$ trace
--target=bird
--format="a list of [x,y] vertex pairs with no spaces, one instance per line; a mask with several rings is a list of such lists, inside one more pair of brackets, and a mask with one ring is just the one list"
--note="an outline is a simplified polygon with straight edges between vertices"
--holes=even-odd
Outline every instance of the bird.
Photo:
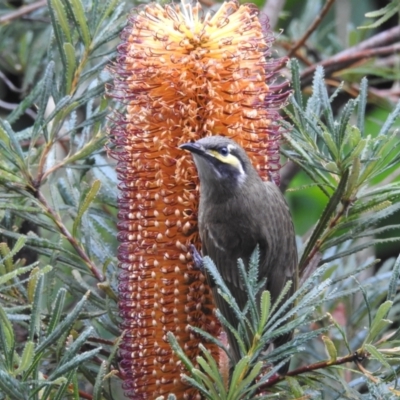
[[[198,226],[201,243],[202,256],[209,256],[216,266],[224,282],[234,297],[241,310],[245,307],[248,298],[241,281],[237,265],[238,259],[242,259],[247,269],[250,257],[258,245],[259,251],[259,278],[267,277],[264,290],[270,291],[272,304],[278,298],[287,282],[291,279],[293,283],[282,303],[295,291],[297,279],[297,253],[294,227],[289,208],[282,193],[276,184],[270,181],[263,181],[243,148],[233,140],[223,136],[215,135],[202,138],[194,142],[184,143],[178,147],[191,153],[198,173],[200,185],[200,196],[198,212]],[[231,325],[237,330],[239,322],[235,313],[218,292],[218,289],[210,276],[205,272],[208,283],[211,288],[216,307]],[[226,329],[232,363],[236,364],[242,357],[235,337],[230,330]],[[274,347],[278,347],[292,339],[292,331],[274,340]],[[288,371],[288,363],[279,372]]]

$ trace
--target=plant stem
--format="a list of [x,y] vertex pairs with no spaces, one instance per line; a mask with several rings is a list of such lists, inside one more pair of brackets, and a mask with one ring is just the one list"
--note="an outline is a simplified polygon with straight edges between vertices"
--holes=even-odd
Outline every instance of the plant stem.
[[263,391],[267,388],[271,387],[280,382],[284,380],[288,376],[292,377],[296,376],[316,370],[338,365],[344,364],[348,362],[354,362],[358,363],[368,357],[368,353],[361,353],[356,352],[343,357],[339,357],[334,360],[329,360],[318,362],[313,364],[300,367],[283,375],[275,375],[259,388],[259,391]]
[[57,226],[60,231],[73,247],[78,254],[82,259],[90,270],[94,276],[98,281],[103,282],[105,277],[103,275],[89,257],[83,248],[71,234],[66,227],[62,221],[59,215],[51,208],[46,199],[38,189],[36,195],[37,199],[41,202],[46,211],[51,217]]

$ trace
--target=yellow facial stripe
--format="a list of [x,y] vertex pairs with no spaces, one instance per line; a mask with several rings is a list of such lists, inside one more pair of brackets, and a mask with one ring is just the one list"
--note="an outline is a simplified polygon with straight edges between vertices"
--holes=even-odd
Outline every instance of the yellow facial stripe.
[[240,171],[242,171],[242,167],[241,163],[235,155],[229,154],[226,156],[221,155],[218,151],[212,150],[208,150],[208,153],[212,155],[212,156],[216,158],[223,163],[231,165],[236,168]]

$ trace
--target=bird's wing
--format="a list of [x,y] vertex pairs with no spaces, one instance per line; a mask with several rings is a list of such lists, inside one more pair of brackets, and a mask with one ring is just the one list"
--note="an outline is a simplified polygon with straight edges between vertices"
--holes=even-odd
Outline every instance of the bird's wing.
[[264,258],[261,258],[260,272],[260,276],[268,276],[267,285],[267,289],[271,292],[271,296],[273,300],[277,299],[288,280],[293,280],[290,293],[294,292],[297,286],[296,277],[297,261],[297,252],[294,228],[289,208],[284,197],[277,186],[273,183],[265,182],[266,195],[264,217],[267,222],[264,227],[265,231],[263,235],[266,239],[266,243],[267,247]]

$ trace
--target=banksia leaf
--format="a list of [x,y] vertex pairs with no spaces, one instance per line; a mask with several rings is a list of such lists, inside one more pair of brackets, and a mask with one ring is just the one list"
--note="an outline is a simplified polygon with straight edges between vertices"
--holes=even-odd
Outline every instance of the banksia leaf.
[[[119,300],[124,338],[121,348],[121,365],[124,371],[126,392],[132,398],[146,399],[173,393],[179,398],[192,399],[200,396],[179,380],[183,369],[166,340],[166,332],[172,332],[193,363],[199,354],[200,336],[190,331],[188,325],[196,326],[216,336],[220,329],[215,319],[210,291],[201,273],[194,269],[188,248],[190,244],[200,245],[197,229],[198,187],[197,174],[190,156],[178,148],[180,144],[209,135],[224,135],[233,138],[246,149],[263,178],[278,181],[279,157],[279,141],[278,110],[289,94],[268,86],[280,61],[268,61],[271,36],[263,34],[256,7],[228,1],[214,14],[202,11],[200,5],[172,4],[162,6],[154,3],[141,7],[130,19],[130,23],[123,33],[117,62],[112,68],[115,82],[110,94],[126,105],[126,115],[120,115],[111,131],[111,139],[116,146],[110,153],[118,160],[119,186],[119,239],[121,243],[118,254],[120,270]],[[215,358],[219,354],[215,345],[206,344]]]

